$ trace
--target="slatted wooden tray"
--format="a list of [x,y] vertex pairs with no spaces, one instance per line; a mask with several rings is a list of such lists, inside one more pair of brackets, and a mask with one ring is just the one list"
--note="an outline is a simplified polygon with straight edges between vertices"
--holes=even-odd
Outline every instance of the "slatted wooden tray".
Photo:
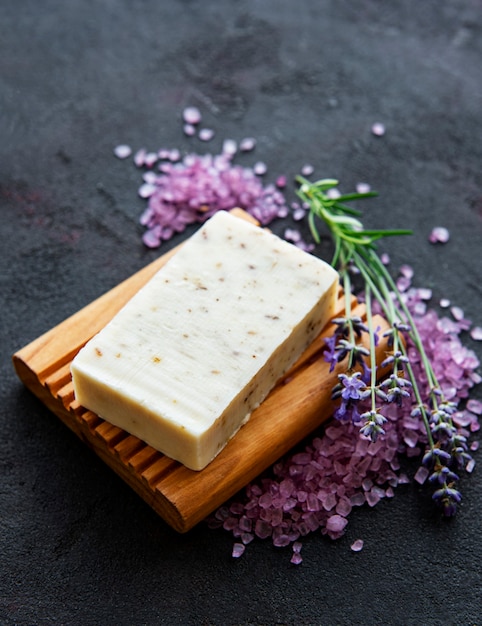
[[[324,340],[334,330],[330,323],[312,344],[220,454],[202,471],[196,472],[161,454],[137,438],[103,420],[77,403],[74,395],[70,372],[71,361],[81,347],[111,319],[120,309],[165,263],[175,253],[175,249],[158,259],[13,355],[13,363],[19,377],[27,387],[155,510],[169,524],[179,532],[186,532],[203,519],[292,448],[332,414],[331,390],[342,368],[329,373],[329,366],[323,358]],[[352,312],[363,317],[366,310],[352,299]],[[386,346],[382,341],[378,347],[378,360],[384,358]],[[344,311],[344,299],[340,293],[337,315]],[[386,324],[380,317],[375,323],[385,329]],[[239,216],[246,219],[246,213],[238,212]]]

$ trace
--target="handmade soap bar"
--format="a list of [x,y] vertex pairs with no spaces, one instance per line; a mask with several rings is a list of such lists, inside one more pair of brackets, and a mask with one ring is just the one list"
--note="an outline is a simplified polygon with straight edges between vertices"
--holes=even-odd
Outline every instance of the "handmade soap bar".
[[202,469],[213,459],[265,398],[277,381],[319,333],[333,313],[339,276],[328,264],[248,222],[220,211],[206,222],[167,263],[76,356],[71,367],[76,398],[85,407],[195,471]]

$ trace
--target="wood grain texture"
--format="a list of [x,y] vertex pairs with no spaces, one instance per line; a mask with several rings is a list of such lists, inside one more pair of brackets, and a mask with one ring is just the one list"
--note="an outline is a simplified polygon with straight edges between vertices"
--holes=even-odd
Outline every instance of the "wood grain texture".
[[[144,442],[103,420],[77,403],[74,395],[70,372],[70,363],[80,348],[112,318],[120,309],[175,253],[174,249],[141,270],[13,355],[14,366],[21,381],[156,511],[176,531],[185,532],[201,521],[309,434],[332,415],[331,390],[343,368],[339,367],[330,373],[328,363],[323,359],[324,341],[332,332],[332,325],[328,324],[320,335],[305,352],[223,450],[206,468],[199,472],[192,471],[150,447]],[[377,347],[377,361],[385,357],[387,346],[383,340]],[[352,299],[352,312],[364,317],[364,307]],[[340,293],[336,316],[344,311],[344,299]],[[376,324],[384,330],[388,326],[383,319],[377,317]],[[247,218],[244,212],[236,211],[240,217]]]

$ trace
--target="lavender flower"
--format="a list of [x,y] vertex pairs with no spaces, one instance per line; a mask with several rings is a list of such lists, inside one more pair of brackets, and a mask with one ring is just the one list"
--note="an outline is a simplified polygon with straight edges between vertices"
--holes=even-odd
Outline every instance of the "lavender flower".
[[459,491],[453,487],[445,485],[443,487],[435,491],[432,497],[435,502],[441,507],[445,517],[453,516],[457,510],[457,506],[460,502],[462,497]]
[[361,415],[361,418],[364,422],[363,426],[360,429],[360,433],[365,436],[369,438],[374,442],[377,441],[379,435],[385,434],[385,430],[383,429],[383,425],[387,422],[386,418],[375,410],[371,410]]

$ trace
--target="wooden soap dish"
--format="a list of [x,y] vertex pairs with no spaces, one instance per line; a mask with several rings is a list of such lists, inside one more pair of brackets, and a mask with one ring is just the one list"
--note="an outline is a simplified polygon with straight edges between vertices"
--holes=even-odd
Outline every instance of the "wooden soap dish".
[[[75,401],[69,365],[76,354],[168,260],[175,253],[174,249],[153,262],[13,355],[14,366],[21,381],[156,511],[176,531],[185,532],[201,521],[309,434],[332,415],[331,390],[343,368],[339,367],[330,373],[328,363],[323,359],[324,341],[334,330],[330,323],[272,391],[267,398],[219,455],[203,471],[195,472],[158,452],[142,441],[105,421]],[[352,313],[364,317],[365,308],[352,299]],[[385,358],[386,343],[380,342],[377,348],[377,361]],[[336,315],[343,314],[345,302],[341,291]],[[382,318],[377,318],[376,324],[384,330],[389,327]],[[244,211],[234,210],[235,214],[245,219],[251,219]]]

